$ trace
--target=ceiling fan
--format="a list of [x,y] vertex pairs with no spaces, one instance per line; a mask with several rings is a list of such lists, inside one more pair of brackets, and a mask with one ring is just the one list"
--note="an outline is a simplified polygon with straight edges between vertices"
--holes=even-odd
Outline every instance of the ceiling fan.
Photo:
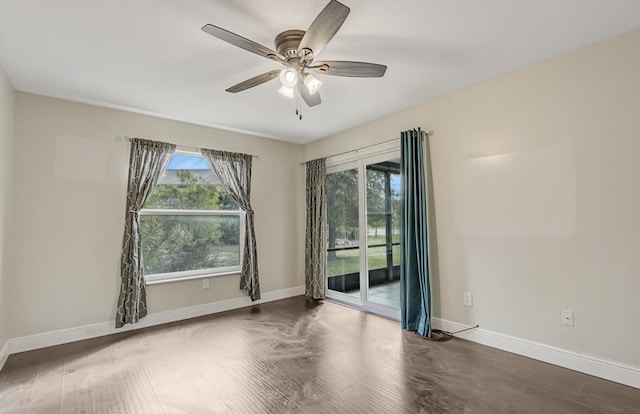
[[275,51],[227,30],[210,24],[205,25],[202,30],[210,35],[251,52],[283,64],[286,69],[277,69],[259,75],[232,86],[225,91],[236,93],[259,85],[279,77],[282,85],[278,92],[292,99],[296,90],[308,106],[312,107],[322,103],[318,90],[323,83],[308,72],[337,76],[350,77],[383,77],[388,66],[373,63],[349,61],[315,61],[316,57],[335,35],[342,25],[350,12],[349,8],[338,1],[331,0],[318,15],[311,24],[306,32],[301,30],[287,30],[277,35],[275,39]]

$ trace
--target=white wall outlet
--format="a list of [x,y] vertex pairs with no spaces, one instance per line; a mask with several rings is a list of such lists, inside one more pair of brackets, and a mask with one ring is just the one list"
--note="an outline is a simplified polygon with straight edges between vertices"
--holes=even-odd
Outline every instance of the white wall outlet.
[[472,307],[473,305],[473,301],[472,292],[466,291],[465,290],[464,295],[463,304],[466,306]]
[[202,281],[202,285],[203,289],[208,289],[209,287],[209,279],[203,279]]
[[562,324],[568,326],[574,326],[574,312],[571,310],[562,310],[561,315],[562,313]]

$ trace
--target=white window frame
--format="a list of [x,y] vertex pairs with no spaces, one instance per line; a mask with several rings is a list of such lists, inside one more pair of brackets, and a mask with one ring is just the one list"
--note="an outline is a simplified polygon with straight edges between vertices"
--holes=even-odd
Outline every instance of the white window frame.
[[[172,209],[142,209],[139,214],[143,216],[234,216],[239,218],[239,247],[240,251],[239,262],[238,266],[233,266],[192,270],[144,275],[145,283],[148,285],[205,278],[239,274],[242,270],[243,255],[244,251],[245,219],[246,213],[240,209],[236,210],[194,210]],[[178,149],[174,152],[177,154],[202,157],[201,153],[182,149]]]

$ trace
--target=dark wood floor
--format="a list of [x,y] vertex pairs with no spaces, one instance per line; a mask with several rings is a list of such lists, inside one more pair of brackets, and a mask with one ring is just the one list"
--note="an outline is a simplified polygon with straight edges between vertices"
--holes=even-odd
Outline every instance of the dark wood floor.
[[640,413],[640,390],[624,386],[459,339],[442,343],[430,342],[400,329],[397,322],[367,314],[329,302],[318,303],[298,297],[192,320],[13,355],[0,373],[0,413],[9,413],[308,413]]

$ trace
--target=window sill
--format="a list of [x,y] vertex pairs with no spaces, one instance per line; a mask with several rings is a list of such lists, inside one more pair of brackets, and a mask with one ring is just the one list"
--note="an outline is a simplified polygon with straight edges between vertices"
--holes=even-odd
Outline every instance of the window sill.
[[208,273],[197,274],[162,278],[160,279],[145,280],[145,283],[147,286],[159,284],[170,283],[185,281],[200,279],[220,277],[221,276],[238,275],[242,273],[240,269],[231,270],[222,272]]

